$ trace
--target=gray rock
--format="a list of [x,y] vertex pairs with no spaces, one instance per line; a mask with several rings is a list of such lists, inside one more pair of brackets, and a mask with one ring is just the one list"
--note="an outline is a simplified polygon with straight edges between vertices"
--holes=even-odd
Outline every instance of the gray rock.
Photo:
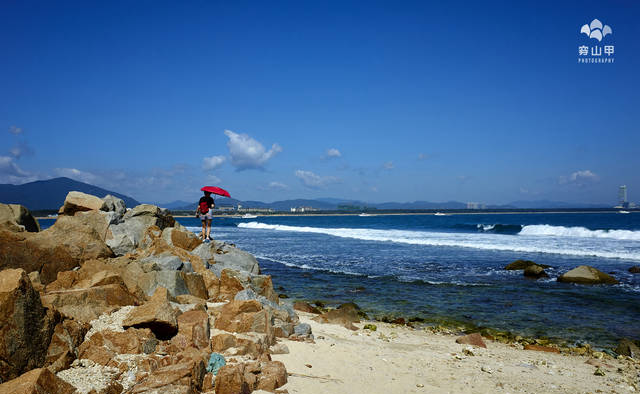
[[210,262],[212,267],[214,266],[218,276],[223,269],[228,268],[238,271],[242,271],[254,274],[260,274],[259,264],[254,256],[249,253],[228,244],[213,242],[208,243],[204,243],[195,248],[191,253],[195,254],[204,260]]
[[234,300],[245,301],[251,300],[255,300],[259,297],[258,296],[253,290],[249,288],[238,292],[234,298]]
[[156,267],[152,270],[161,271],[175,271],[180,270],[183,266],[183,261],[179,257],[172,254],[168,252],[163,253],[158,255],[153,255],[140,260],[141,263],[146,264],[152,263]]
[[269,348],[269,353],[274,355],[281,354],[289,354],[290,352],[289,348],[284,344],[282,343],[276,343]]
[[184,279],[184,273],[180,271],[152,271],[141,274],[140,279],[137,284],[147,296],[152,296],[158,287],[165,287],[171,295],[174,296],[185,294],[190,294]]
[[300,323],[295,326],[294,327],[294,334],[297,336],[303,336],[310,335],[312,332],[311,326],[309,324],[305,323]]
[[181,271],[190,273],[194,273],[195,272],[194,270],[191,262],[183,262],[183,264],[181,268]]
[[108,212],[113,212],[117,214],[121,219],[126,212],[126,206],[123,200],[116,197],[112,195],[107,195],[102,199],[105,203],[104,210]]
[[111,248],[116,255],[120,256],[134,251],[137,247],[141,246],[141,242],[147,229],[151,226],[158,226],[160,230],[175,225],[175,219],[170,215],[168,210],[159,208],[156,206],[147,204],[143,204],[126,211],[120,223],[110,225],[109,228],[111,235],[106,241],[107,245]]

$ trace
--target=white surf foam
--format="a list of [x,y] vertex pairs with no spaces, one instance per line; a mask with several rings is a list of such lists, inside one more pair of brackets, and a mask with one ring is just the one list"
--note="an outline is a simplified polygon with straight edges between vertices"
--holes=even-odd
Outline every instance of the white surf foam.
[[466,233],[433,232],[398,230],[388,230],[353,228],[325,228],[281,225],[256,222],[238,223],[239,228],[323,234],[339,237],[382,242],[392,242],[419,245],[472,248],[485,250],[512,251],[526,253],[541,253],[621,259],[640,260],[640,245],[629,246],[629,241],[605,237],[587,237],[582,239],[568,238],[566,236],[542,237],[538,234],[530,235],[521,233],[516,236],[510,235],[483,233],[472,234]]
[[570,237],[585,238],[606,238],[622,240],[636,241],[640,241],[640,231],[624,230],[591,230],[584,227],[570,227],[546,225],[526,225],[519,233],[519,235],[548,236]]

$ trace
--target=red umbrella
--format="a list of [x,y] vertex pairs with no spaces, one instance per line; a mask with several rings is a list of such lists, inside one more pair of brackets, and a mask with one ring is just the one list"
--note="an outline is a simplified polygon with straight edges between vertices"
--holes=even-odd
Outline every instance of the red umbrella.
[[221,188],[212,186],[205,186],[201,188],[201,191],[205,191],[210,192],[217,195],[228,197],[230,197],[230,194],[225,190]]

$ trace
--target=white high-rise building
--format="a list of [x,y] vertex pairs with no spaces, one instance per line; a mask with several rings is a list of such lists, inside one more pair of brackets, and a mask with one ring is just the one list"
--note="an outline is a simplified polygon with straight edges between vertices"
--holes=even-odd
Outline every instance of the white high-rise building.
[[628,202],[627,189],[627,185],[623,185],[619,187],[618,197],[619,199],[619,205],[624,208],[628,208],[629,204]]

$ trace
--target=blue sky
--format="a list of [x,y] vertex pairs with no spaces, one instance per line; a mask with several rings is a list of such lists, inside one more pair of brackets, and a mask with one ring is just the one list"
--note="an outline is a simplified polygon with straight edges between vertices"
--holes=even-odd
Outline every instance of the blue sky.
[[[615,203],[618,185],[627,184],[631,200],[640,202],[640,3],[631,0],[601,2],[458,2],[150,2],[0,2],[0,36],[0,183],[21,183],[64,175],[129,195],[141,201],[194,200],[203,184],[223,186],[236,198],[269,201],[291,198],[339,197],[369,201],[475,201],[487,203],[546,199],[576,202]],[[615,45],[614,64],[578,64],[578,46]],[[600,42],[579,32],[596,17],[614,31]]]

